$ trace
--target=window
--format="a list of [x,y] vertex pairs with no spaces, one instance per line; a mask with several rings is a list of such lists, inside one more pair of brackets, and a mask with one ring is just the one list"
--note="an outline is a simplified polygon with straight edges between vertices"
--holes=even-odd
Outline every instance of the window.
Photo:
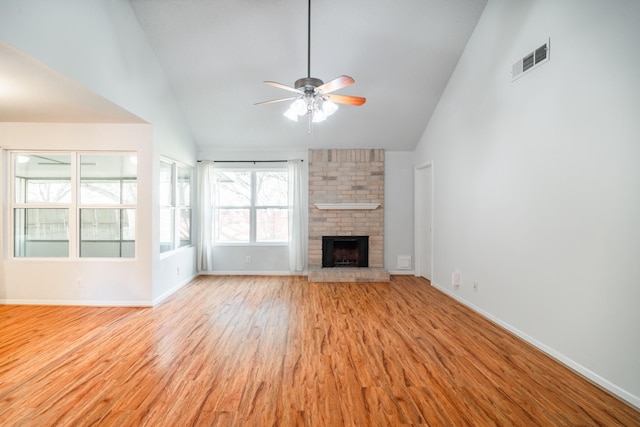
[[160,239],[160,252],[162,253],[191,245],[192,220],[191,197],[191,169],[174,161],[162,159],[160,165]]
[[214,198],[214,242],[219,243],[283,243],[288,241],[288,174],[286,170],[280,169],[251,170],[219,169],[215,173]]
[[68,257],[131,258],[135,256],[135,226],[137,195],[137,173],[136,156],[129,154],[34,153],[12,153],[13,177],[12,216],[14,257]]
[[80,155],[80,257],[123,257],[130,258],[135,256],[135,206],[137,198],[136,166],[129,156],[115,155]]

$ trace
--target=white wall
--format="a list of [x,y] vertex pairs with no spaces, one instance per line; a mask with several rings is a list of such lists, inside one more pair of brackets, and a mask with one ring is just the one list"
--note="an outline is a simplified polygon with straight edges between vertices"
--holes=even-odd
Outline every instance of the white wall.
[[[640,1],[556,0],[524,1],[490,0],[415,152],[419,162],[434,161],[434,284],[514,331],[636,406],[640,406],[640,193],[640,88],[638,47],[640,43]],[[551,61],[512,83],[510,73],[512,64],[551,37]],[[457,290],[450,285],[451,272],[460,271],[463,284]],[[472,282],[479,282],[479,292],[472,291]]]
[[185,163],[193,162],[196,150],[181,113],[176,104],[166,78],[128,1],[124,0],[91,1],[79,0],[51,1],[47,0],[3,0],[0,4],[0,39],[44,63],[153,125],[154,143],[161,152]]
[[[213,268],[206,273],[215,274],[289,274],[288,245],[215,245],[212,250]],[[228,161],[243,161],[254,160],[265,161],[302,159],[303,163],[303,206],[307,206],[308,183],[307,179],[308,173],[308,151],[236,151],[218,150],[216,151],[201,151],[198,156],[199,160]],[[246,262],[246,256],[250,256],[250,262]],[[304,259],[308,258],[305,253]],[[307,222],[305,218],[305,227]]]
[[151,168],[151,127],[146,124],[68,124],[0,123],[0,146],[5,154],[7,150],[77,150],[82,151],[109,150],[136,151],[138,156],[138,200],[136,228],[136,256],[132,259],[103,260],[91,259],[11,259],[12,251],[8,243],[11,230],[8,200],[9,188],[12,183],[5,174],[8,165],[7,156],[3,155],[3,165],[0,181],[4,203],[1,213],[2,237],[0,284],[0,301],[12,303],[114,305],[147,305],[151,303],[152,288],[151,283],[152,249],[149,244],[152,232],[151,224],[140,219],[149,217],[152,212],[151,197],[152,191]]
[[[159,188],[159,157],[165,156],[195,167],[196,148],[182,115],[174,99],[166,78],[128,1],[124,0],[94,1],[76,0],[53,1],[45,0],[3,0],[0,4],[0,39],[41,61],[57,71],[84,85],[98,94],[129,111],[151,124],[153,151],[147,154],[153,166],[149,173],[153,181],[149,189]],[[151,208],[148,217],[154,233],[144,242],[152,253],[152,300],[157,301],[185,282],[195,274],[195,249],[191,247],[160,258],[158,236],[159,232],[157,191],[151,191]],[[180,274],[175,273],[181,267]]]
[[[414,270],[414,206],[413,202],[414,188],[414,152],[403,152],[385,151],[385,193],[384,212],[385,216],[384,223],[384,268],[393,274],[412,274]],[[407,255],[411,257],[411,270],[398,270],[398,255]]]

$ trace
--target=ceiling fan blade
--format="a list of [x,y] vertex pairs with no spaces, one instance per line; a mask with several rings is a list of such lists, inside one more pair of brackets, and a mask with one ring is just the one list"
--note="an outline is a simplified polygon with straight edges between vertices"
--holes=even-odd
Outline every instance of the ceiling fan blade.
[[331,101],[336,103],[357,106],[361,106],[366,102],[366,98],[353,96],[343,95],[332,94],[328,94],[323,96]]
[[356,82],[354,79],[348,76],[343,75],[336,78],[322,85],[317,87],[315,90],[317,93],[326,94],[330,93],[352,84]]
[[271,81],[264,81],[265,84],[278,88],[292,92],[296,93],[303,94],[304,92],[298,89],[296,89],[292,87],[286,86],[286,85]]
[[299,98],[297,95],[296,97],[292,97],[276,99],[272,100],[255,103],[253,104],[255,105],[259,105],[268,104],[286,101],[293,100]]

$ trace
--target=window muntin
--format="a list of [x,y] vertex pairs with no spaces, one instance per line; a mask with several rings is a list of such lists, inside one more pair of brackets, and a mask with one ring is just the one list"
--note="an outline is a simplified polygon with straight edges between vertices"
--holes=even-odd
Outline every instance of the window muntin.
[[257,170],[259,169],[241,170],[222,169],[215,172],[214,199],[214,242],[220,244],[284,243],[288,241],[288,174],[286,170],[278,169]]
[[14,183],[12,212],[14,257],[63,257],[68,258],[85,257],[130,258],[135,256],[135,219],[137,192],[137,157],[130,154],[83,154],[75,152],[61,153],[12,153],[12,167]]
[[191,182],[193,169],[170,160],[162,159],[160,165],[160,189],[159,193],[160,203],[160,253],[168,252],[192,244],[192,219],[191,197],[192,187]]

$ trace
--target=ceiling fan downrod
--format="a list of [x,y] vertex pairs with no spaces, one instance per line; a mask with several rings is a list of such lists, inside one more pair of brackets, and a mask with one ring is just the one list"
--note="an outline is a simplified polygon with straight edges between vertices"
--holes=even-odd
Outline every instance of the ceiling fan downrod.
[[311,40],[311,0],[308,0],[308,38],[307,49],[308,53],[307,64],[307,78],[311,79],[310,72],[310,62]]
[[310,62],[311,48],[311,0],[308,0],[308,27],[307,50],[307,77],[296,80],[294,87],[297,89],[303,90],[306,93],[313,93],[316,88],[324,84],[323,80],[316,78],[312,78],[310,72],[310,68],[311,60]]

